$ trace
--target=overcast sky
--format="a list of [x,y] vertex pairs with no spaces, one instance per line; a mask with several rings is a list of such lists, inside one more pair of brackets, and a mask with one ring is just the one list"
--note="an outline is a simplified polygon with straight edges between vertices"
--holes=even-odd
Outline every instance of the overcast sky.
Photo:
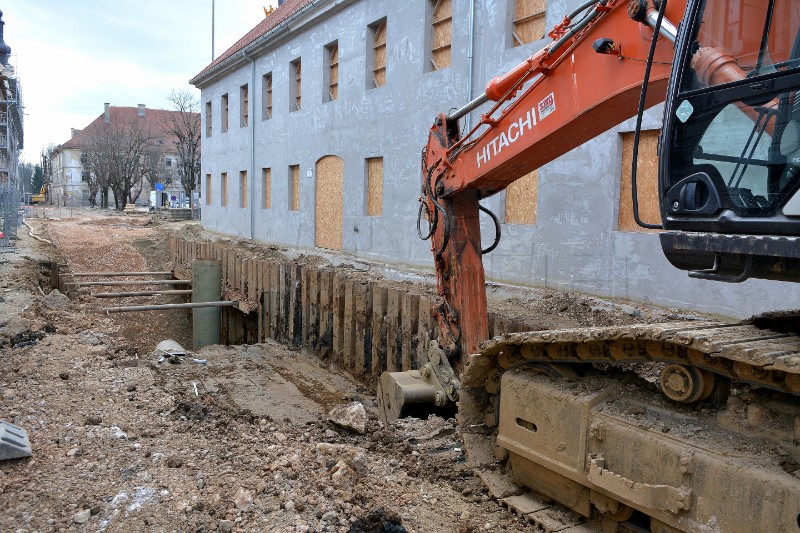
[[[187,81],[211,62],[211,24],[212,0],[23,0],[12,0],[1,4],[5,25],[4,40],[12,49],[11,63],[16,67],[22,90],[25,115],[23,160],[37,164],[41,150],[51,144],[60,144],[70,139],[70,128],[83,128],[102,113],[105,101],[117,106],[135,106],[141,103],[151,108],[170,109],[170,103],[165,99],[171,89],[189,89],[200,95]],[[277,5],[277,0],[215,0],[215,56],[220,55],[264,18],[263,6]]]

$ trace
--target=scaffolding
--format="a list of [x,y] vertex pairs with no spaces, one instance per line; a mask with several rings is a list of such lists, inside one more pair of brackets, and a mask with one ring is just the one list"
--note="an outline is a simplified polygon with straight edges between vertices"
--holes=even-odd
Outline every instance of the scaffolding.
[[0,79],[0,127],[0,248],[10,247],[17,235],[18,229],[22,222],[22,215],[21,211],[23,184],[20,179],[18,170],[19,160],[19,151],[22,145],[22,116],[19,95],[19,83],[15,78]]
[[23,198],[24,184],[20,178],[19,167],[20,151],[23,147],[23,109],[20,86],[13,67],[8,64],[10,49],[3,41],[2,32],[3,22],[0,17],[0,249],[4,250],[12,245],[24,217],[23,206]]

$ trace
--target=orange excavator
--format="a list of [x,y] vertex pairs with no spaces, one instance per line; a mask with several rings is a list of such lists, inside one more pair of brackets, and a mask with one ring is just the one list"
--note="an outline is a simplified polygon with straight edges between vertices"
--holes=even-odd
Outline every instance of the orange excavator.
[[[632,183],[634,219],[644,227],[658,229],[663,252],[672,264],[695,278],[735,283],[750,278],[799,281],[800,273],[800,3],[790,0],[590,0],[565,17],[549,34],[553,41],[522,64],[490,81],[484,94],[457,111],[437,116],[423,154],[420,235],[432,242],[439,300],[432,311],[439,332],[419,370],[382,374],[378,390],[380,414],[387,421],[403,416],[411,407],[456,405],[467,456],[493,496],[548,531],[756,532],[800,532],[800,313],[773,312],[736,324],[700,321],[506,334],[489,340],[483,257],[500,239],[500,223],[479,201],[630,117],[638,117]],[[665,101],[659,148],[658,189],[662,224],[644,224],[637,213],[636,148],[644,109]],[[482,250],[479,216],[483,211],[494,220],[495,244]],[[485,110],[477,124],[462,135],[460,119],[480,107]]]

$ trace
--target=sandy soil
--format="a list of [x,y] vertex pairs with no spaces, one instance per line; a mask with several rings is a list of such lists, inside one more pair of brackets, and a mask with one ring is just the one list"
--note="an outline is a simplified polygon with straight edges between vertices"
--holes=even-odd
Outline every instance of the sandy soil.
[[[454,420],[406,420],[386,426],[376,420],[374,399],[363,385],[312,356],[274,343],[232,347],[214,346],[178,358],[181,364],[172,364],[153,348],[168,337],[186,346],[191,345],[189,316],[181,311],[105,315],[97,311],[109,303],[85,296],[70,302],[51,294],[48,272],[41,262],[53,258],[54,248],[22,234],[13,253],[0,257],[0,417],[29,431],[34,457],[0,462],[0,531],[329,531],[333,532],[394,531],[434,532],[521,531],[532,527],[490,499],[467,465]],[[157,268],[164,255],[165,226],[151,224],[146,215],[128,216],[94,210],[75,210],[71,219],[33,218],[31,222],[41,235],[52,239],[77,271],[133,271]],[[539,304],[506,300],[495,303],[511,312],[538,313],[543,324],[578,325],[641,321],[642,310],[573,295],[543,294]],[[361,434],[333,425],[326,414],[333,406],[362,401],[367,411],[367,431]]]

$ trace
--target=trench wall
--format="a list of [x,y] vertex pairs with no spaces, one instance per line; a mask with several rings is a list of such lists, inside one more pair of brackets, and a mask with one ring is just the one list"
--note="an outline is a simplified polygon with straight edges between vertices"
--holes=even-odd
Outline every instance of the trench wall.
[[[431,306],[435,298],[432,288],[390,281],[354,268],[321,265],[312,261],[296,261],[284,258],[264,257],[230,243],[192,241],[173,235],[170,239],[170,257],[177,277],[190,277],[192,261],[197,258],[213,258],[222,261],[223,299],[239,300],[238,308],[223,308],[221,339],[224,344],[254,344],[270,339],[293,347],[309,349],[322,358],[346,369],[368,383],[385,371],[416,369],[425,361],[428,341],[434,338],[435,323],[431,315]],[[525,325],[490,314],[490,335],[525,329]]]

